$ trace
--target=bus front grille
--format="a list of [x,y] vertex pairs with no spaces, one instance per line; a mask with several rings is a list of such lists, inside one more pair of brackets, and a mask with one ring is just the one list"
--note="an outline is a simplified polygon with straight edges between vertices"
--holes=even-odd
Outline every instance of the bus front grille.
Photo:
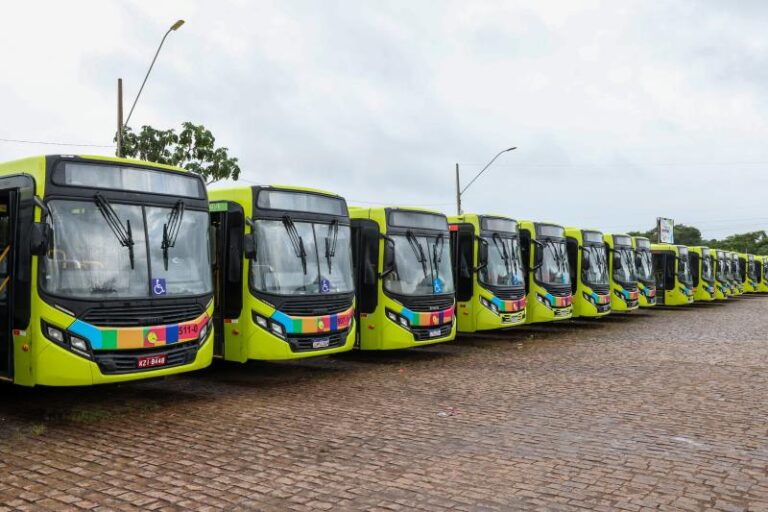
[[[94,351],[94,360],[99,367],[102,374],[116,374],[140,372],[162,369],[192,363],[195,359],[199,346],[197,341],[148,349]],[[138,368],[138,362],[139,358],[158,355],[166,354],[166,363],[161,366],[142,368]]]
[[454,297],[452,294],[445,296],[429,296],[417,297],[399,296],[395,298],[404,305],[404,306],[412,311],[423,312],[438,311],[445,310],[454,305]]
[[194,320],[203,314],[203,309],[198,303],[166,304],[161,303],[149,305],[132,305],[110,306],[95,308],[89,310],[80,318],[85,322],[98,326],[109,327],[130,327],[173,324]]
[[310,296],[285,298],[280,304],[275,304],[276,308],[282,312],[290,316],[320,316],[340,313],[345,311],[352,307],[354,294],[330,294]]

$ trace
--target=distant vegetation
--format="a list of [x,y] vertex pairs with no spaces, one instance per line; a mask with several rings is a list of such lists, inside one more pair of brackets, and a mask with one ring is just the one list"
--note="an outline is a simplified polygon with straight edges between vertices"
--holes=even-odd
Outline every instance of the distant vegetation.
[[[675,243],[692,246],[707,246],[711,248],[715,248],[740,252],[744,252],[761,255],[768,255],[768,236],[764,230],[731,235],[722,240],[710,239],[703,239],[700,230],[695,227],[681,224],[674,226],[674,235]],[[657,242],[657,228],[644,232],[630,232],[629,234],[633,236],[644,236],[649,238],[653,242]]]

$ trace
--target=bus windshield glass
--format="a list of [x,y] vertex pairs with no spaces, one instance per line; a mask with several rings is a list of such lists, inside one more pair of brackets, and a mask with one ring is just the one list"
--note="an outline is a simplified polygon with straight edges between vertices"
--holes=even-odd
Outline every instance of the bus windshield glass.
[[583,247],[582,260],[582,280],[586,283],[592,285],[609,285],[608,268],[606,258],[605,245],[588,245]]
[[634,251],[631,247],[623,246],[616,246],[613,252],[613,276],[614,280],[620,283],[633,283],[637,280],[635,272]]
[[701,264],[702,262],[701,277],[702,280],[708,283],[712,283],[714,278],[713,263],[712,255],[706,252],[702,254],[702,257]]
[[541,266],[535,271],[535,276],[536,280],[545,285],[570,285],[570,276],[566,250],[566,243],[564,239],[543,239],[538,249],[542,253]]
[[486,265],[478,271],[478,278],[481,283],[492,286],[502,286],[511,287],[523,285],[523,271],[519,240],[514,237],[506,237],[495,232],[492,236],[482,236],[482,243],[487,246],[487,258]]
[[636,260],[637,263],[636,268],[636,273],[638,280],[642,281],[645,283],[650,283],[654,281],[653,271],[652,254],[650,250],[638,250]]
[[[100,205],[95,201],[52,200],[48,202],[53,238],[48,252],[41,260],[41,281],[44,290],[56,295],[83,299],[156,297],[194,295],[210,293],[212,288],[208,243],[208,213],[204,211],[189,211],[177,216],[179,227],[173,246],[163,250],[163,227],[169,224],[174,208],[112,203],[106,201]],[[122,225],[122,231],[113,229],[115,223]]]
[[394,243],[394,265],[391,272],[386,275],[383,282],[385,289],[395,294],[415,296],[434,295],[454,293],[454,289],[450,253],[448,246],[448,232],[431,235],[417,235],[409,231],[404,235],[393,235],[389,237]]
[[692,278],[687,248],[681,247],[679,248],[678,265],[678,278],[682,283],[692,287]]
[[289,216],[284,216],[282,220],[271,220],[259,219],[254,222],[254,230],[256,241],[256,258],[251,261],[250,280],[251,287],[258,291],[281,295],[308,295],[330,293],[349,293],[354,291],[351,257],[351,242],[350,227],[336,222],[322,223],[295,221]]

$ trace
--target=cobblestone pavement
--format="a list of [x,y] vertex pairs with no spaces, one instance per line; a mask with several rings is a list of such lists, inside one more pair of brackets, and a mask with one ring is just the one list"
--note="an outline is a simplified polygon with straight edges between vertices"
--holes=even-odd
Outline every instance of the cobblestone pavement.
[[181,508],[267,510],[674,510],[768,510],[768,322],[768,297],[745,297],[721,304],[643,312],[461,339],[455,343],[405,352],[346,356],[288,364],[217,364],[207,371],[166,380],[92,389],[0,389],[0,509],[177,510]]

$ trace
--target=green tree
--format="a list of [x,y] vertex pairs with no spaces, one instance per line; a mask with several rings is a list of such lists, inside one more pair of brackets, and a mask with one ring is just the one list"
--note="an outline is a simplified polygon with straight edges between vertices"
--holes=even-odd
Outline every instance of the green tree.
[[241,171],[237,158],[230,157],[226,147],[215,147],[215,139],[212,133],[202,125],[196,125],[190,122],[184,122],[181,130],[178,134],[174,129],[158,130],[150,126],[143,126],[137,134],[127,127],[123,136],[122,154],[126,157],[185,168],[189,171],[201,175],[208,184],[225,179],[238,180]]
[[758,231],[731,235],[722,240],[710,240],[709,245],[714,248],[740,252],[744,252],[761,255],[768,255],[768,236],[764,230]]

